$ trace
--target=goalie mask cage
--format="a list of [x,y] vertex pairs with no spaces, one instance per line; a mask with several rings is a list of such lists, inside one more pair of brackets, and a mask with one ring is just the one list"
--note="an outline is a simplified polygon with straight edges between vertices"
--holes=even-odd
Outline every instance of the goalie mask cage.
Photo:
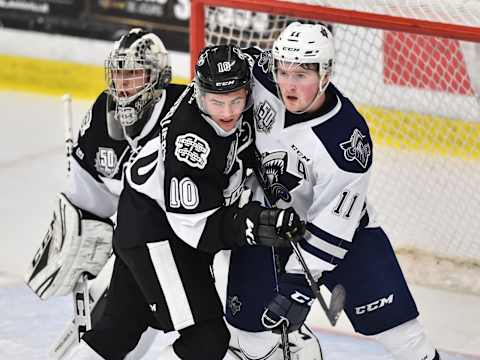
[[294,19],[322,22],[330,26],[334,36],[336,55],[333,82],[359,109],[369,123],[375,147],[374,163],[368,197],[370,202],[379,213],[378,219],[390,237],[408,279],[414,282],[464,291],[480,293],[480,5],[479,1],[443,0],[305,0],[296,2],[272,0],[191,0],[190,32],[192,65],[204,45],[234,43],[242,47],[253,46],[269,48],[282,29]]

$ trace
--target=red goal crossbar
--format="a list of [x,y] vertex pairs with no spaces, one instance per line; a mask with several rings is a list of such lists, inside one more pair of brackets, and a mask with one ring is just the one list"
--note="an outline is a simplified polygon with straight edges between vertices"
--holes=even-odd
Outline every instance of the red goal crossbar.
[[387,15],[334,8],[317,5],[313,5],[275,0],[191,0],[190,37],[190,49],[192,69],[201,50],[204,46],[205,30],[205,6],[211,6],[224,7],[261,12],[320,21],[339,23],[395,31],[399,31],[469,41],[480,42],[480,28],[471,26],[452,24]]

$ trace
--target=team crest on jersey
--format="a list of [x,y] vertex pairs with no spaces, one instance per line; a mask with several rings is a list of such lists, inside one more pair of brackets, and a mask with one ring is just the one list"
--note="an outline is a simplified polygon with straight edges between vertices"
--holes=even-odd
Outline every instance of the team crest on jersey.
[[227,305],[231,312],[234,317],[241,309],[241,306],[242,304],[238,298],[238,296],[231,296],[233,297],[228,297],[227,304]]
[[266,99],[265,101],[256,106],[254,110],[254,118],[257,130],[260,132],[269,133],[274,125],[276,116],[276,112],[269,103]]
[[115,151],[111,148],[98,147],[99,148],[96,154],[95,163],[95,167],[98,172],[104,176],[110,178],[114,176],[118,170],[117,167],[118,160]]
[[92,110],[90,107],[90,109],[86,114],[82,120],[79,131],[80,135],[80,136],[84,136],[85,133],[88,128],[90,127],[92,118]]
[[367,166],[371,153],[370,144],[364,142],[365,137],[358,129],[354,129],[354,130],[348,141],[340,143],[340,147],[344,150],[344,156],[347,161],[356,161],[365,169]]
[[275,203],[279,200],[283,200],[286,202],[291,202],[291,196],[290,191],[297,187],[302,179],[288,172],[287,171],[287,162],[288,156],[287,152],[280,151],[276,152],[262,154],[262,163],[260,173],[260,179],[271,204]]
[[186,134],[177,137],[175,141],[175,155],[179,161],[184,162],[193,167],[196,167],[200,169],[204,169],[207,163],[207,159],[210,152],[210,148],[208,143],[203,139],[195,134],[191,133]]

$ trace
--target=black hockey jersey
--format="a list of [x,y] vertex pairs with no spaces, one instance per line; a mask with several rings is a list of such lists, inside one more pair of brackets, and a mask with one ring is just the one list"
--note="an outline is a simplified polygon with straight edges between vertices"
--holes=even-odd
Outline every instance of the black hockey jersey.
[[232,247],[236,242],[235,237],[245,235],[229,233],[233,227],[228,225],[233,219],[233,213],[244,186],[248,164],[253,147],[252,109],[246,112],[235,129],[226,133],[207,116],[200,111],[195,100],[193,83],[184,92],[170,111],[161,121],[161,133],[159,138],[150,140],[143,148],[136,159],[127,171],[127,180],[128,186],[122,194],[119,206],[118,227],[114,237],[115,246],[130,247],[146,242],[154,242],[171,239],[174,235],[198,250],[214,253],[219,250]]
[[65,192],[68,198],[78,207],[104,218],[112,216],[116,212],[118,199],[123,186],[123,180],[124,168],[147,141],[158,134],[159,128],[159,121],[168,111],[185,88],[185,85],[172,85],[162,91],[159,99],[144,116],[148,118],[141,132],[130,145],[126,140],[114,140],[109,136],[107,128],[107,100],[108,94],[105,90],[98,96],[90,110],[86,114],[81,124],[76,142],[74,145],[71,164],[71,170],[68,187]]

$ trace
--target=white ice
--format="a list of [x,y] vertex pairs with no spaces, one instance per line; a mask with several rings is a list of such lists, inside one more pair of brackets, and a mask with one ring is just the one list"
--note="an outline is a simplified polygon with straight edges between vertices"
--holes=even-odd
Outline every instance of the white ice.
[[[0,92],[0,107],[2,111],[2,125],[0,133],[0,227],[2,235],[0,254],[0,360],[47,359],[48,349],[71,317],[72,309],[70,297],[52,299],[45,302],[38,299],[21,281],[27,264],[39,244],[49,222],[55,195],[64,185],[66,163],[64,153],[63,139],[64,135],[62,105],[59,98],[15,93]],[[441,349],[444,359],[480,359],[480,297],[413,286],[412,290],[421,313],[421,317],[432,342]],[[309,323],[316,329],[328,360],[345,359],[377,360],[390,358],[376,342],[353,334],[347,319],[342,315],[339,325],[333,330],[327,323],[320,309],[316,306],[309,318]],[[74,122],[76,126],[91,103],[84,101],[74,101]],[[157,342],[144,359],[154,359],[165,342],[165,337],[159,336]]]

